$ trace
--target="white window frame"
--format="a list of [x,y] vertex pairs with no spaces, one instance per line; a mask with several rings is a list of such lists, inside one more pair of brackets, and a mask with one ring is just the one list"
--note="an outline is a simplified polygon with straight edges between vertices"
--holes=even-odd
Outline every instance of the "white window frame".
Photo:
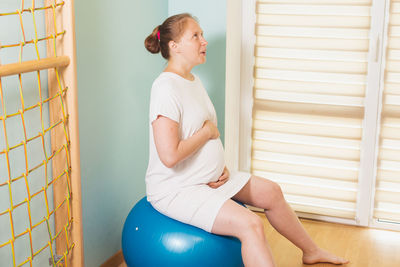
[[[229,0],[227,5],[226,62],[225,136],[226,163],[229,168],[236,171],[250,171],[253,96],[252,94],[254,81],[253,76],[256,14],[256,0]],[[378,149],[382,91],[384,80],[384,68],[385,64],[390,0],[373,0],[371,22],[370,39],[368,61],[368,71],[365,101],[365,111],[363,125],[363,134],[360,164],[356,218],[355,220],[297,212],[298,216],[339,223],[396,230],[400,230],[400,225],[380,222],[373,218],[376,168]]]

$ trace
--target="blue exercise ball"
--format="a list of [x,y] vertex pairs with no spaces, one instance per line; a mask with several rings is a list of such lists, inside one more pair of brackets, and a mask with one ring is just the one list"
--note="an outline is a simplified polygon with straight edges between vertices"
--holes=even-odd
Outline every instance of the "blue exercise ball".
[[179,222],[164,215],[155,210],[147,200],[145,196],[134,206],[127,217],[123,228],[122,237],[122,249],[125,260],[129,267],[164,267],[169,266],[178,267],[182,266],[195,267],[205,267],[209,266],[224,267],[235,267],[244,266],[241,255],[241,243],[237,238],[212,234],[193,226]]

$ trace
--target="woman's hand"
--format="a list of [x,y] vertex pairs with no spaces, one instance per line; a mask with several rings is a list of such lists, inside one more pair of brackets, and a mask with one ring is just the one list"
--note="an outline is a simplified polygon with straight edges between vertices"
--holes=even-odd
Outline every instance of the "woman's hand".
[[219,131],[216,125],[210,121],[208,120],[206,120],[203,125],[202,130],[208,131],[209,139],[215,139],[219,137],[220,135]]
[[225,167],[223,172],[219,178],[216,182],[211,182],[207,184],[209,186],[214,189],[218,188],[219,187],[227,182],[229,178],[229,174],[230,176],[228,169]]

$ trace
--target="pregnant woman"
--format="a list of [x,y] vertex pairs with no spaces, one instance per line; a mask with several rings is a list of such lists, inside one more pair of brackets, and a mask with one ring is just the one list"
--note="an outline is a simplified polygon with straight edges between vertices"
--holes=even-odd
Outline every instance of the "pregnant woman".
[[168,63],[165,69],[154,82],[151,90],[150,109],[150,150],[148,167],[146,175],[146,189],[148,201],[160,212],[172,218],[216,234],[234,236],[240,239],[242,246],[242,256],[245,266],[275,266],[272,256],[265,237],[261,220],[257,215],[232,200],[236,200],[265,210],[265,214],[273,227],[303,251],[303,262],[309,264],[324,262],[342,264],[348,261],[321,249],[313,242],[285,200],[279,185],[266,179],[253,176],[248,173],[239,172],[229,173],[224,162],[224,152],[217,127],[217,119],[215,110],[199,78],[190,72],[193,67],[205,62],[207,42],[204,38],[202,30],[196,20],[188,13],[173,16],[155,28],[145,41],[146,48],[152,53],[161,53]]

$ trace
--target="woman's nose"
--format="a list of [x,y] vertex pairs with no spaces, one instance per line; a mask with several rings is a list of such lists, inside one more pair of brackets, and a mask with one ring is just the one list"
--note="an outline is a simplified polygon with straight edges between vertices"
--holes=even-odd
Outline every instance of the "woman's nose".
[[202,38],[201,41],[202,46],[203,45],[207,45],[208,43],[204,37],[200,37]]

